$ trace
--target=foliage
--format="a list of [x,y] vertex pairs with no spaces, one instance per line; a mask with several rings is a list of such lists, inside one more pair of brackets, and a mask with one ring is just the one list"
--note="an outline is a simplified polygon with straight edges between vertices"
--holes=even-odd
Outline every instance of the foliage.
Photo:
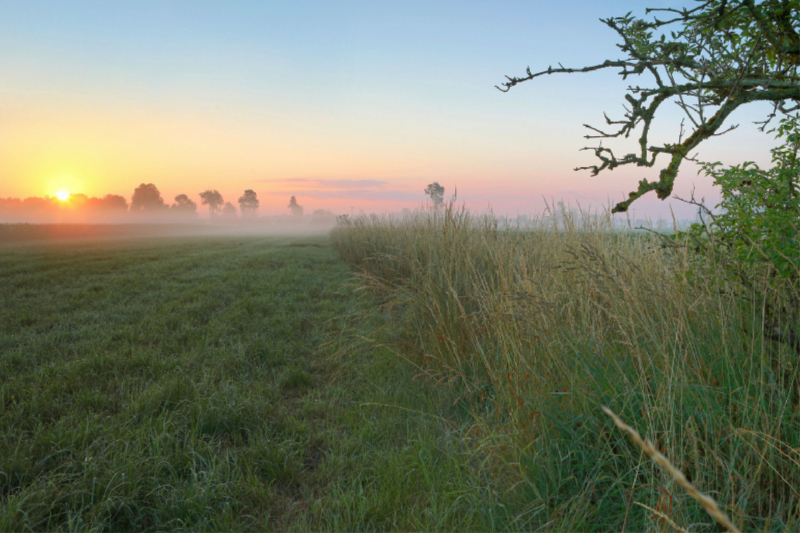
[[746,295],[764,294],[765,317],[774,338],[792,344],[800,351],[800,240],[800,117],[793,116],[784,118],[776,129],[778,139],[783,139],[783,144],[772,150],[773,168],[764,171],[752,162],[725,168],[719,162],[703,164],[702,170],[721,187],[722,201],[716,206],[720,213],[715,215],[701,204],[701,213],[706,215],[702,222],[694,224],[689,233],[695,250],[710,253],[728,266],[729,279]]
[[439,208],[443,205],[444,197],[444,193],[445,189],[437,182],[433,182],[427,186],[424,192],[429,198],[435,208]]
[[238,200],[242,216],[253,215],[258,210],[260,201],[257,199],[257,195],[255,191],[249,189],[244,191],[244,194]]
[[162,211],[168,207],[163,200],[157,187],[151,183],[145,184],[143,183],[134,190],[130,206],[131,212],[151,212]]
[[[614,207],[613,212],[625,212],[632,202],[652,190],[662,200],[669,197],[680,166],[702,142],[720,133],[728,117],[741,106],[760,101],[773,103],[773,112],[764,121],[764,127],[777,111],[787,113],[800,107],[800,2],[796,0],[699,0],[694,8],[647,9],[647,13],[665,13],[667,18],[647,20],[628,15],[601,20],[621,37],[622,43],[618,47],[627,57],[581,68],[551,68],[535,73],[528,69],[525,77],[510,77],[500,90],[507,91],[519,83],[544,75],[559,73],[587,72],[616,67],[622,77],[651,75],[654,87],[629,86],[626,96],[626,114],[619,120],[606,119],[607,125],[620,128],[610,132],[587,126],[593,132],[585,138],[626,138],[641,125],[637,151],[617,158],[612,149],[600,145],[583,149],[593,151],[601,163],[576,169],[590,169],[593,175],[624,165],[654,167],[659,155],[664,154],[670,162],[661,170],[657,181],[640,180],[638,189]],[[664,102],[674,102],[683,110],[693,129],[685,136],[682,126],[676,141],[653,146],[648,138],[652,121]]]
[[202,201],[202,205],[208,205],[209,209],[209,214],[213,215],[220,212],[222,206],[224,201],[222,195],[216,190],[207,190],[199,194]]

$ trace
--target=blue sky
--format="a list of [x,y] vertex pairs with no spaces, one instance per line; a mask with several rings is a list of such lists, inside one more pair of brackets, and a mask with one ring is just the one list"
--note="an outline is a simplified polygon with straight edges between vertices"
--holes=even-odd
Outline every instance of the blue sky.
[[[596,205],[619,198],[643,177],[654,178],[657,170],[627,169],[595,178],[571,168],[594,162],[590,153],[577,151],[586,144],[582,123],[601,124],[603,112],[621,112],[625,85],[614,72],[553,76],[525,83],[504,95],[492,87],[510,76],[552,65],[580,66],[618,57],[615,35],[597,19],[670,4],[666,2],[513,1],[505,2],[235,2],[55,2],[39,0],[35,2],[0,1],[0,197],[45,195],[63,187],[92,195],[114,193],[128,196],[140,182],[155,182],[165,197],[217,187],[227,198],[254,187],[266,212],[284,212],[287,193],[294,193],[310,207],[342,211],[354,202],[368,212],[417,206],[427,183],[437,180],[472,206],[512,214],[539,211],[542,195]],[[759,116],[753,112],[739,113],[740,131],[704,146],[701,157],[733,163],[746,159],[767,160],[768,139],[747,121]],[[675,190],[685,195],[693,182],[702,194],[714,195],[707,178],[684,171]],[[677,132],[680,115],[668,110],[659,133],[665,140]],[[666,204],[647,198],[638,204],[641,213],[666,214]]]

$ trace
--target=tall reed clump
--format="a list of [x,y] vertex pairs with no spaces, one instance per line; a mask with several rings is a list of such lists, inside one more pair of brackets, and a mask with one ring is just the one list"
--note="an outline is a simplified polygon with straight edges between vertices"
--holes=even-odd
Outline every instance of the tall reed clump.
[[800,438],[798,373],[800,362],[790,346],[772,341],[762,332],[763,310],[739,293],[725,290],[715,262],[696,256],[678,241],[666,243],[655,234],[638,235],[616,229],[609,215],[554,211],[524,227],[502,228],[491,215],[475,215],[451,205],[447,208],[411,214],[402,219],[367,217],[342,220],[331,236],[341,256],[357,270],[366,289],[380,302],[393,324],[399,353],[417,367],[430,384],[457,388],[461,398],[452,409],[470,428],[464,432],[484,459],[481,466],[492,470],[512,520],[507,527],[557,530],[660,530],[672,523],[693,531],[718,529],[700,507],[619,432],[600,408],[605,404],[649,438],[686,476],[697,489],[712,496],[741,529],[800,530]]

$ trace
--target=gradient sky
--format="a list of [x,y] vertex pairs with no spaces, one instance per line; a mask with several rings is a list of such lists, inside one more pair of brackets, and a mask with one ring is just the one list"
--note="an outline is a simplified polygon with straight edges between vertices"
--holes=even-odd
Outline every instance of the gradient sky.
[[[596,206],[621,199],[643,177],[656,179],[657,169],[626,169],[591,177],[588,171],[573,172],[575,166],[593,164],[592,153],[578,151],[585,145],[583,123],[602,125],[604,110],[612,116],[621,112],[625,85],[613,71],[548,77],[524,83],[505,95],[493,87],[509,76],[552,65],[581,66],[619,57],[614,33],[597,20],[601,17],[643,13],[644,6],[688,5],[692,2],[586,1],[409,1],[392,3],[360,1],[94,1],[0,0],[0,197],[45,196],[63,189],[92,196],[112,193],[129,197],[140,182],[155,182],[166,201],[183,192],[197,200],[198,192],[214,187],[232,202],[246,189],[255,189],[262,203],[261,214],[284,213],[291,194],[308,210],[324,208],[340,213],[393,211],[421,205],[424,187],[435,179],[474,209],[493,208],[496,213],[512,214],[540,212],[543,197]],[[751,159],[767,164],[771,142],[751,124],[765,108],[738,112],[739,130],[701,146],[701,159],[736,163]],[[688,166],[679,176],[675,192],[686,195],[694,184],[699,194],[714,198],[710,181]],[[669,109],[656,129],[656,142],[676,135],[681,115]],[[669,207],[651,195],[633,205],[638,214],[666,215]],[[674,204],[681,216],[691,215],[681,204]]]

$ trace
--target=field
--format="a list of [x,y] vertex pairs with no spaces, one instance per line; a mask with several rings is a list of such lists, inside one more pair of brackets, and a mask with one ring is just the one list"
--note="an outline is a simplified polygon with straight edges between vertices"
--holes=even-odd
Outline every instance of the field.
[[450,409],[453,397],[413,380],[414,370],[379,343],[387,322],[357,292],[351,276],[325,236],[136,237],[127,229],[115,238],[64,238],[0,243],[0,477],[0,530],[262,530],[492,528],[494,498],[476,468],[469,470],[457,438],[459,413]]
[[800,360],[790,348],[767,338],[761,328],[764,310],[720,286],[719,266],[681,246],[666,246],[656,235],[615,232],[607,217],[560,214],[519,228],[501,229],[494,220],[450,208],[396,220],[368,216],[345,222],[329,236],[139,236],[9,239],[0,248],[0,530],[373,530],[720,531],[708,514],[629,440],[600,409],[605,404],[657,445],[701,492],[708,493],[742,530],[789,531],[800,528]]

